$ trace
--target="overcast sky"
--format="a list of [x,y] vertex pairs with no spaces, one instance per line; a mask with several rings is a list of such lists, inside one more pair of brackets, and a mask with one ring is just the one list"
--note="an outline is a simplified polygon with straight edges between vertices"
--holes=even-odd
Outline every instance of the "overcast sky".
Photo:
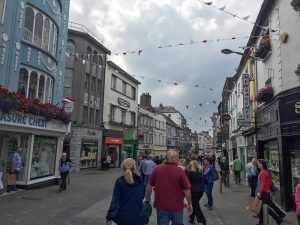
[[[116,56],[112,54],[109,58],[130,74],[134,75],[142,83],[139,88],[139,94],[149,92],[152,97],[152,106],[157,106],[161,103],[166,106],[173,106],[177,109],[187,118],[189,126],[193,131],[209,130],[212,124],[209,118],[216,111],[221,98],[221,92],[226,77],[233,75],[240,61],[240,55],[225,55],[221,53],[221,49],[228,48],[238,51],[243,51],[240,47],[246,45],[248,39],[244,39],[187,45],[174,47],[177,44],[208,40],[214,40],[226,38],[249,36],[253,27],[251,23],[235,18],[210,6],[205,5],[197,0],[71,0],[70,15],[70,21],[81,23],[91,30],[98,36],[104,38],[104,46],[114,53],[143,50],[140,55],[136,53]],[[215,0],[212,5],[221,8],[226,5],[225,10],[242,17],[250,16],[249,21],[255,21],[263,0]],[[174,46],[167,48],[159,48],[157,47],[170,45]],[[167,81],[179,84],[170,86]],[[199,87],[187,86],[186,85],[194,85],[199,84]],[[216,105],[212,101],[217,101]],[[189,105],[188,110],[185,105]],[[199,106],[200,102],[203,106]]]

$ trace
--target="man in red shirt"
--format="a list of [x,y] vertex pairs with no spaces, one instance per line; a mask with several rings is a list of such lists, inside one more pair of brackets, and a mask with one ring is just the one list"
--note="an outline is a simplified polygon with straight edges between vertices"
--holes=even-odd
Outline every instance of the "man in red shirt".
[[176,150],[169,150],[167,153],[167,161],[164,163],[156,167],[150,177],[149,182],[147,187],[145,199],[150,202],[151,198],[152,188],[155,187],[155,193],[154,206],[157,210],[157,225],[169,225],[170,220],[174,225],[183,225],[183,218],[184,198],[185,196],[188,202],[187,210],[189,215],[193,212],[192,206],[190,188],[190,184],[188,179],[185,173],[182,169],[178,167],[179,156]]

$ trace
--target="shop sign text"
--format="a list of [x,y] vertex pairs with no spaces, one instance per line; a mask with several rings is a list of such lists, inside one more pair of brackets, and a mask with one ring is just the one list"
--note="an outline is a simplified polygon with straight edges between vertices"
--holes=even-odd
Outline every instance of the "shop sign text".
[[31,115],[27,116],[29,115],[20,114],[15,112],[11,113],[4,113],[0,111],[0,122],[5,122],[3,123],[10,124],[28,126],[44,128],[48,127],[47,126],[47,122],[45,119],[39,118]]
[[123,99],[119,97],[118,98],[118,103],[120,106],[124,106],[125,107],[130,108],[130,102]]
[[295,103],[295,112],[296,114],[300,114],[300,101],[299,101]]
[[243,77],[243,92],[244,108],[244,118],[246,121],[250,121],[250,99],[249,82],[249,74],[244,74]]

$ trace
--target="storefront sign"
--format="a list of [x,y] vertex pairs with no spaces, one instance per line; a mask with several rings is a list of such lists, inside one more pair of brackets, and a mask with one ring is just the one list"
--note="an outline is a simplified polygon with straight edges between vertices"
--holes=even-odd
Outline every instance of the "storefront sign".
[[244,105],[243,109],[244,113],[244,118],[246,121],[250,121],[250,99],[249,82],[249,74],[243,74],[243,95]]
[[119,97],[118,98],[118,103],[120,106],[124,106],[125,107],[130,108],[130,102],[123,99]]
[[22,125],[36,127],[41,127],[46,128],[47,126],[47,121],[44,119],[31,115],[27,115],[14,112],[12,113],[6,113],[0,112],[0,122],[1,122],[9,124]]
[[223,114],[222,117],[224,121],[229,121],[231,118],[232,117],[228,114]]
[[275,105],[273,105],[267,109],[264,110],[260,112],[258,112],[257,121],[257,125],[260,126],[265,126],[271,123],[278,121],[278,112]]
[[35,116],[35,115],[18,112],[5,113],[1,111],[0,112],[0,126],[3,125],[7,125],[19,127],[23,127],[39,129],[55,131],[62,132],[64,133],[69,132],[69,126],[68,124],[64,124],[60,121],[54,120],[47,121],[44,117]]
[[280,107],[279,105],[280,111],[280,121],[281,123],[295,121],[299,121],[300,119],[300,92],[296,93],[295,94],[286,96],[280,99]]
[[300,101],[299,101],[295,103],[295,112],[296,114],[300,114]]
[[123,139],[121,138],[107,137],[105,137],[104,142],[106,144],[115,144],[119,145],[123,143]]

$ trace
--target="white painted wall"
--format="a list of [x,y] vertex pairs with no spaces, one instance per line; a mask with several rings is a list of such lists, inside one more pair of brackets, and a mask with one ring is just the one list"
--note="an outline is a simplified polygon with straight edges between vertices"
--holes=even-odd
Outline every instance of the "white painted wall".
[[[182,127],[184,117],[183,117],[181,113],[178,112],[174,113],[172,111],[172,113],[162,113],[167,116],[168,116],[172,121],[176,123],[176,125],[182,128],[183,126]],[[172,116],[169,117],[169,114]]]
[[[131,112],[137,113],[136,114],[135,122],[137,120],[138,108],[138,99],[137,95],[138,91],[138,85],[129,79],[125,77],[122,73],[120,73],[112,68],[108,64],[106,67],[105,81],[104,100],[103,119],[104,125],[106,129],[113,129],[122,130],[122,128],[118,129],[115,125],[109,125],[110,117],[110,111],[111,105],[119,106],[123,109],[127,110],[126,115],[126,125],[131,125]],[[122,94],[122,83],[121,79],[127,83],[136,88],[136,93],[135,100],[129,97]],[[118,97],[119,97],[131,103],[129,108],[122,106],[118,105]],[[115,112],[115,121],[120,123],[122,119],[121,116],[121,109],[117,108]],[[117,87],[117,91],[112,89],[112,74],[118,77]],[[132,96],[131,87],[127,85],[127,95]]]

